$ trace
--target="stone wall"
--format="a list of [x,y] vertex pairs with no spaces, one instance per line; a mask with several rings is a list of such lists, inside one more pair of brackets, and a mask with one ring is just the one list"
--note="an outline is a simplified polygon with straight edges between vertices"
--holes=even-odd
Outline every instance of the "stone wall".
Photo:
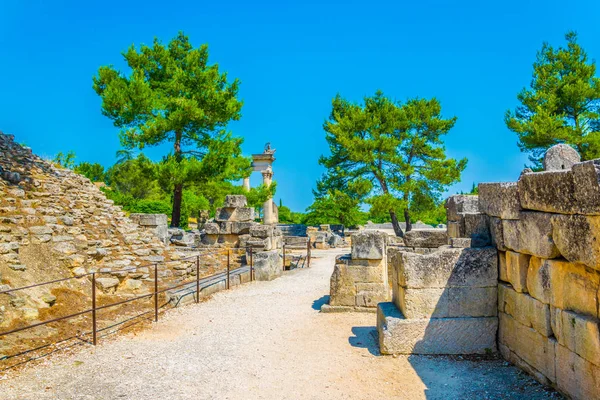
[[353,236],[351,254],[340,255],[336,259],[334,269],[330,282],[330,295],[329,304],[322,305],[321,312],[362,311],[375,312],[378,303],[388,301],[390,297],[387,268],[387,234],[374,231],[363,231]]
[[600,285],[600,160],[576,163],[571,151],[567,151],[567,159],[564,152],[548,151],[545,164],[549,170],[536,173],[525,171],[516,183],[483,183],[479,185],[480,210],[487,215],[490,229],[498,254],[500,266],[498,292],[499,326],[498,343],[501,354],[509,361],[517,365],[543,382],[576,399],[600,398],[600,323],[598,310]]

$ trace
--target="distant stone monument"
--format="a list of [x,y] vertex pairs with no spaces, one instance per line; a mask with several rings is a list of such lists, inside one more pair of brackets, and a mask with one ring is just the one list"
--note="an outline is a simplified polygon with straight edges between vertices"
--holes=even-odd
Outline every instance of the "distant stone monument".
[[[272,149],[270,143],[266,143],[263,153],[252,155],[252,163],[253,171],[261,172],[263,179],[263,184],[268,187],[271,185],[273,175],[272,164],[275,160],[274,154],[277,149]],[[263,207],[263,224],[278,224],[278,210],[271,197],[264,202]],[[246,191],[250,190],[250,177],[245,177],[243,181],[243,186]]]

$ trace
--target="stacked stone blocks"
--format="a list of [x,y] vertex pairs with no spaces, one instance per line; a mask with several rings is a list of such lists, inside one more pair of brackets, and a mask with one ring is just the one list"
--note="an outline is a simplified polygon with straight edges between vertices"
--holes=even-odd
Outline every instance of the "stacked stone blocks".
[[387,267],[387,234],[374,231],[363,231],[353,236],[352,241],[351,253],[337,257],[330,283],[330,301],[321,308],[321,312],[359,311],[376,312],[377,303],[389,301],[390,295]]
[[504,357],[536,377],[539,381],[553,386],[573,399],[600,398],[600,316],[598,312],[600,281],[600,160],[580,162],[570,153],[568,159],[562,159],[564,152],[549,151],[546,156],[547,171],[540,172],[524,172],[516,183],[507,184],[493,183],[480,184],[479,189],[482,211],[489,215],[494,232],[500,267],[498,293],[499,328],[498,343],[500,351]]

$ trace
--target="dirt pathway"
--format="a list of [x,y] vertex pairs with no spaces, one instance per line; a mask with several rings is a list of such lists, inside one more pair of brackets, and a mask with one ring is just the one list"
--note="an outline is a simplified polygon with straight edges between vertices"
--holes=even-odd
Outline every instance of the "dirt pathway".
[[74,354],[58,357],[0,381],[0,399],[384,399],[542,399],[558,397],[499,359],[478,362],[440,357],[383,357],[378,355],[374,333],[375,315],[362,313],[320,314],[318,310],[329,290],[329,280],[336,251],[316,252],[312,269],[297,270],[271,282],[256,282],[218,294],[208,302],[168,312],[158,324],[136,336],[127,336],[93,347],[87,347]]

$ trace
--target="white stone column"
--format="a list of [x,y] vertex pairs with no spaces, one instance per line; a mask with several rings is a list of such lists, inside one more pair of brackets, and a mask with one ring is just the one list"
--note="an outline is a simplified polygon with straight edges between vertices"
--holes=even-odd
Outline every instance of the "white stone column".
[[[270,196],[263,205],[263,224],[273,224],[277,223],[274,215],[272,206],[273,202]],[[262,171],[263,179],[263,183],[268,189],[272,182],[273,172],[270,166],[268,168]]]
[[251,187],[250,186],[250,177],[247,177],[243,178],[243,187],[244,191],[249,192]]

